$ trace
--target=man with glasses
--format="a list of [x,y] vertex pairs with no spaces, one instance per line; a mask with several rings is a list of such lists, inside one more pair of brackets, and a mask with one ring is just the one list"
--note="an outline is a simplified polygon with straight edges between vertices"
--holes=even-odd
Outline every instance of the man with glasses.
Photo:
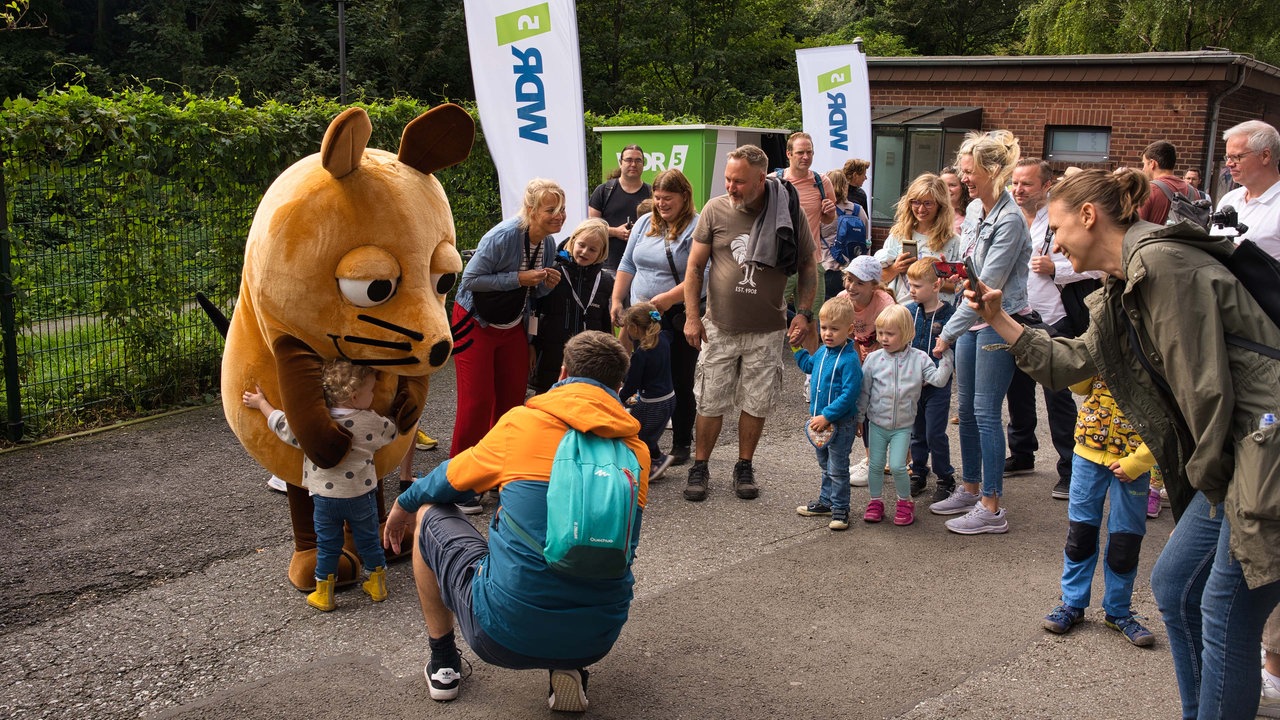
[[[1230,205],[1238,212],[1240,222],[1249,228],[1243,235],[1274,257],[1280,258],[1280,148],[1280,135],[1274,127],[1262,121],[1252,120],[1238,124],[1223,133],[1226,148],[1225,161],[1233,181],[1240,185],[1223,196],[1217,206],[1218,211]],[[1234,228],[1213,228],[1214,235],[1236,235]]]
[[588,214],[590,218],[604,218],[609,226],[609,253],[603,265],[612,273],[616,273],[628,241],[632,225],[638,216],[637,206],[652,195],[651,186],[640,178],[644,169],[644,153],[638,145],[633,144],[625,147],[621,153],[619,163],[620,175],[607,181],[594,189],[590,197]]
[[[1239,215],[1239,222],[1249,228],[1243,235],[1274,257],[1280,258],[1280,168],[1277,164],[1280,159],[1280,135],[1274,127],[1261,121],[1253,120],[1244,122],[1225,131],[1223,136],[1226,143],[1226,166],[1233,180],[1241,186],[1224,195],[1218,204],[1218,211],[1227,206],[1235,208]],[[1259,717],[1280,717],[1280,606],[1271,613],[1264,629],[1262,639],[1264,658],[1262,694],[1260,701]],[[1213,234],[1231,235],[1236,233],[1232,228],[1212,229]]]

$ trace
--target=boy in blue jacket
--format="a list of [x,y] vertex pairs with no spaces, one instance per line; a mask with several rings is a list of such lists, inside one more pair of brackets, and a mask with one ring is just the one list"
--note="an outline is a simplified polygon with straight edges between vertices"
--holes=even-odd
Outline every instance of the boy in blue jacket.
[[822,475],[819,499],[796,509],[800,516],[831,516],[828,528],[838,531],[847,530],[850,504],[849,471],[849,458],[856,431],[854,420],[857,402],[862,382],[862,372],[857,350],[849,336],[855,314],[852,301],[845,297],[836,297],[825,302],[820,309],[820,338],[823,345],[812,354],[804,348],[795,349],[795,358],[800,369],[811,376],[810,410],[811,416],[807,429],[809,437],[815,448]]

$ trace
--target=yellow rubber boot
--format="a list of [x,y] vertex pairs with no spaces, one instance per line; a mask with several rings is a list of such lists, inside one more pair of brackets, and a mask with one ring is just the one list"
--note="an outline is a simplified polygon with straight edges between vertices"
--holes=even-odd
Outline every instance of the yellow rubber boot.
[[336,581],[334,574],[329,574],[326,579],[316,579],[316,590],[311,593],[307,596],[307,603],[311,606],[319,610],[326,612],[334,610],[336,606],[334,599],[334,589]]
[[388,594],[386,587],[385,574],[386,569],[385,566],[379,566],[370,573],[369,577],[362,585],[363,590],[367,593],[374,602],[382,602],[387,598]]

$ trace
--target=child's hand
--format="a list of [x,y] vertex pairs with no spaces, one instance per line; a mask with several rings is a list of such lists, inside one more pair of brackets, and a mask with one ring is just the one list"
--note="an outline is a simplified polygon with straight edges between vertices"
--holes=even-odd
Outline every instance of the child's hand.
[[260,386],[255,385],[255,391],[245,391],[242,398],[243,404],[247,407],[254,409],[260,409],[261,404],[265,399]]
[[1135,479],[1128,476],[1123,469],[1119,461],[1110,463],[1109,468],[1120,482],[1126,483],[1131,482]]
[[855,423],[855,436],[859,438],[863,437],[863,423]]
[[808,427],[814,432],[823,432],[831,425],[822,415],[812,417]]

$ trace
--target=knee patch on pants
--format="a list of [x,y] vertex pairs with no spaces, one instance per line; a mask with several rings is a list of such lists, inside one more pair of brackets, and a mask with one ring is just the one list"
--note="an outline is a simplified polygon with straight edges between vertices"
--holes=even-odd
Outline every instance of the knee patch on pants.
[[1071,560],[1076,562],[1085,560],[1093,556],[1097,551],[1098,538],[1100,530],[1099,526],[1070,520],[1065,549],[1065,555]]
[[1125,575],[1135,570],[1138,564],[1140,550],[1143,536],[1131,533],[1111,533],[1109,536],[1106,557],[1107,566],[1113,571],[1120,575]]

